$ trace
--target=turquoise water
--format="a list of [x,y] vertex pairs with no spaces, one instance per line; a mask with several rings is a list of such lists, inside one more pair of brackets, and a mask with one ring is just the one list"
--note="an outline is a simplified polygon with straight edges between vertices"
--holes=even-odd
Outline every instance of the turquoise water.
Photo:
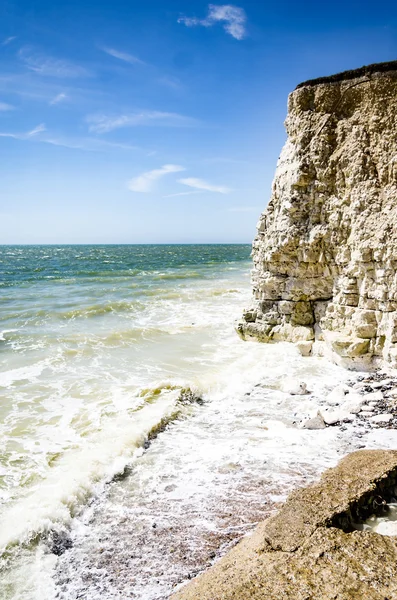
[[204,389],[211,385],[231,336],[235,337],[233,325],[249,295],[250,245],[135,246],[0,246],[0,430],[1,438],[0,471],[0,546],[4,549],[31,542],[58,523],[66,523],[110,477],[124,468],[151,429],[163,418],[172,416],[181,387]]
[[[16,286],[53,279],[66,283],[66,280],[81,281],[87,279],[101,281],[108,275],[115,280],[121,277],[131,277],[138,276],[145,278],[152,275],[156,277],[163,275],[189,277],[189,267],[210,267],[249,261],[251,245],[208,245],[66,245],[56,246],[40,245],[26,246],[0,246],[0,286]],[[194,277],[199,275],[192,270],[190,274]]]

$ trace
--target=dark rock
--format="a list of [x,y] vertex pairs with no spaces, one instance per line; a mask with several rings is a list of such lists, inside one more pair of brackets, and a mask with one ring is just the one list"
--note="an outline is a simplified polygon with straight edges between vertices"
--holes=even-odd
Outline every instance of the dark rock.
[[205,403],[201,396],[200,396],[194,392],[189,388],[183,388],[185,389],[181,389],[180,396],[179,394],[178,402],[185,405],[190,404],[195,404],[202,405]]
[[49,546],[52,553],[58,556],[62,555],[68,549],[72,548],[73,544],[72,540],[68,532],[64,531],[57,531],[53,530],[50,535],[49,540]]

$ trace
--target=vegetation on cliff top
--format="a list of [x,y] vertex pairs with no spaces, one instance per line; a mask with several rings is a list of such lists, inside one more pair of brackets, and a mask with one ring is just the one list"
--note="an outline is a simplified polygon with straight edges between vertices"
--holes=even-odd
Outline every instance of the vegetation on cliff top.
[[365,65],[357,69],[344,71],[330,76],[321,77],[305,81],[297,85],[296,89],[306,86],[313,86],[325,83],[332,83],[352,79],[376,73],[391,71],[397,71],[397,60],[387,62],[377,63],[369,65]]

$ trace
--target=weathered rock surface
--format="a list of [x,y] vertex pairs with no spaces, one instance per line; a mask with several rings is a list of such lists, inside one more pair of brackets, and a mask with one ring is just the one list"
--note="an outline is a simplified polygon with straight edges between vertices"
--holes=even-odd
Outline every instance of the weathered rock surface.
[[286,124],[288,138],[278,162],[271,199],[259,222],[257,236],[253,244],[253,306],[247,311],[237,329],[243,338],[253,337],[265,342],[282,340],[295,342],[305,355],[311,352],[329,355],[332,359],[349,367],[365,363],[386,361],[397,367],[397,61],[302,84],[290,94]]
[[308,600],[312,599],[333,600],[365,599],[370,600],[395,600],[397,596],[397,537],[387,537],[374,533],[355,530],[356,524],[365,520],[386,501],[390,501],[396,493],[397,473],[397,451],[366,450],[351,454],[341,461],[338,466],[325,472],[319,483],[292,493],[279,513],[259,525],[252,536],[246,538],[213,567],[183,588],[172,597],[176,600],[289,600]]

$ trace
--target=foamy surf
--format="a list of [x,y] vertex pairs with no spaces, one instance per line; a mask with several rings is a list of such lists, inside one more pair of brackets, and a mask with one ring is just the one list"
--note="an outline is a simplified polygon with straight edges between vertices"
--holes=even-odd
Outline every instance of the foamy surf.
[[160,424],[169,421],[179,415],[181,411],[176,402],[181,390],[176,387],[173,389],[155,388],[160,391],[150,397],[147,391],[144,395],[144,403],[135,410],[131,416],[126,411],[103,426],[103,430],[94,436],[83,446],[66,454],[54,463],[48,474],[34,486],[29,487],[24,496],[18,502],[3,513],[0,520],[0,552],[4,552],[10,545],[31,543],[37,536],[68,524],[93,494],[99,494],[104,484],[112,479],[116,474],[122,473],[153,430]]
[[[18,586],[12,584],[14,566],[16,574],[21,556],[36,560],[34,547],[52,531],[70,526],[76,515],[93,499],[100,497],[109,481],[140,455],[145,439],[178,414],[191,412],[191,407],[178,405],[177,398],[181,387],[199,388],[218,366],[212,359],[214,348],[225,343],[224,326],[228,321],[228,336],[233,335],[232,323],[248,290],[248,247],[119,247],[85,247],[78,251],[72,247],[46,248],[32,247],[1,249],[0,272],[6,309],[1,316],[0,386],[3,397],[0,409],[0,430],[4,448],[0,470],[0,540],[11,592],[7,592],[9,598],[18,597]],[[222,289],[235,291],[226,306],[222,300]],[[232,261],[239,266],[231,276],[226,272]]]
[[[298,414],[315,410],[328,390],[346,377],[346,372],[319,359],[303,359],[291,344],[268,345],[241,342],[232,325],[250,299],[248,247],[218,246],[212,247],[138,247],[32,248],[16,249],[10,260],[21,268],[12,280],[11,268],[3,278],[7,312],[1,316],[2,330],[8,329],[0,346],[0,374],[1,380],[0,431],[4,446],[0,468],[0,544],[4,551],[0,561],[2,571],[0,596],[7,600],[98,600],[129,597],[141,600],[166,599],[174,585],[193,574],[266,515],[295,486],[311,479],[353,447],[349,431],[341,437],[336,428],[318,432],[300,430],[293,424]],[[312,395],[294,398],[282,390],[286,376],[305,381]],[[203,401],[196,403],[178,401],[182,388],[189,388]],[[59,557],[53,554],[56,533],[68,540]]]

